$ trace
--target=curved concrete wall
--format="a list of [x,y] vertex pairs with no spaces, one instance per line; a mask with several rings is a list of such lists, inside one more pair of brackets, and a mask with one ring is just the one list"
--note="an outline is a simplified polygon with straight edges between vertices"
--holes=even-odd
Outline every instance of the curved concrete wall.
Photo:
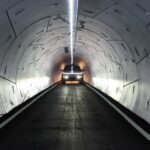
[[[141,1],[137,0],[132,1],[128,0],[80,0],[79,5],[79,13],[77,27],[76,41],[74,54],[77,59],[76,59],[76,63],[80,63],[77,60],[84,60],[84,66],[89,66],[84,70],[89,74],[90,72],[90,83],[103,91],[112,97],[117,101],[150,123],[150,96],[149,92],[150,84],[150,61],[149,57],[150,51],[150,4],[149,0],[145,0]],[[53,68],[58,64],[60,66],[68,62],[64,59],[69,58],[70,54],[63,49],[69,46],[69,35],[68,0],[1,0],[0,5],[0,61],[0,115],[4,115],[12,109],[25,101],[50,85],[55,81],[53,75],[59,74],[58,70]]]

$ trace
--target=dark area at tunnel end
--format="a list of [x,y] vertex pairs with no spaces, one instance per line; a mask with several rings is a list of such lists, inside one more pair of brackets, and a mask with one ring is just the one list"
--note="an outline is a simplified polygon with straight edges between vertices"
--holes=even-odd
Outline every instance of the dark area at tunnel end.
[[[93,88],[105,97],[112,103],[116,106],[122,111],[130,118],[143,129],[148,133],[150,134],[150,124],[143,119],[138,116],[134,113],[122,105],[111,97],[109,96],[105,93],[95,87],[90,84],[85,82],[85,84],[87,84]],[[92,92],[99,96],[98,94],[93,91]],[[88,86],[87,88],[89,88]]]

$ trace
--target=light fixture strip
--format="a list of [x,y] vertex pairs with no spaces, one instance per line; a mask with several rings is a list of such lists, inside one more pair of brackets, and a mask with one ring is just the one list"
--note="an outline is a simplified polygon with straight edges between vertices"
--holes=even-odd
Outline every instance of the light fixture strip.
[[78,8],[78,0],[69,0],[69,14],[70,28],[70,46],[71,60],[71,64],[75,63],[74,62],[74,56],[73,56],[75,44],[75,38],[76,26],[77,22]]

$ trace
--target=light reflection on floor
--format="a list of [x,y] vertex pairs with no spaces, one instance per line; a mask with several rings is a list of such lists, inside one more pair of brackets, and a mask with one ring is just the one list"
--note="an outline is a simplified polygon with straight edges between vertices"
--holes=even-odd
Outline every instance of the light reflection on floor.
[[79,81],[65,81],[65,84],[80,84]]

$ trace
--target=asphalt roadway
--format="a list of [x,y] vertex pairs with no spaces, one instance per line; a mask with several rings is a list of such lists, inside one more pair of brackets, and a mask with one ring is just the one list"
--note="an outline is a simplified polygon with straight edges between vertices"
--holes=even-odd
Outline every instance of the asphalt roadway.
[[140,134],[101,98],[88,88],[83,85],[60,85],[55,88],[47,93],[43,96],[7,125],[0,130],[0,150],[150,150],[150,143]]

